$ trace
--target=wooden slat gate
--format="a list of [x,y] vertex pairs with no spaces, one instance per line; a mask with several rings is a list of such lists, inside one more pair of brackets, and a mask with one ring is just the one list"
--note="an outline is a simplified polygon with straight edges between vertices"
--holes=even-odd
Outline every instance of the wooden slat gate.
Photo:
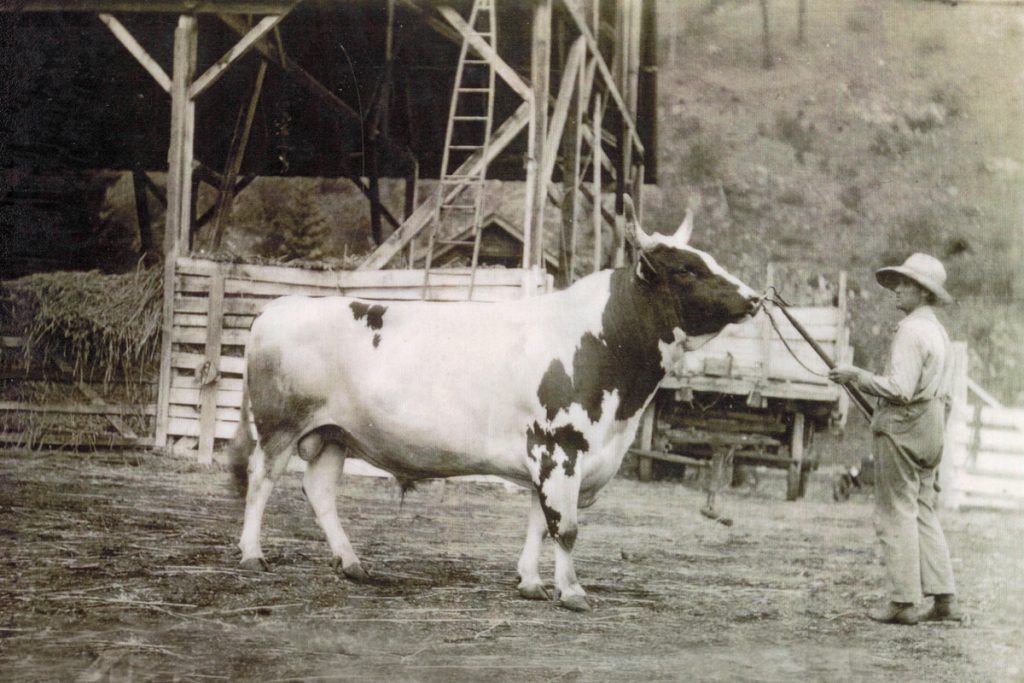
[[[1024,409],[1001,406],[966,378],[966,345],[956,344],[959,376],[954,406],[947,428],[947,446],[940,474],[944,507],[955,509],[978,507],[1024,510]],[[977,402],[973,406],[967,401],[970,393],[977,394]]]
[[[184,257],[177,259],[174,300],[172,344],[161,352],[170,354],[170,375],[160,389],[157,433],[167,434],[166,444],[179,452],[196,456],[201,463],[211,463],[216,442],[232,437],[238,424],[243,393],[244,351],[251,323],[266,304],[281,296],[292,294],[319,295],[347,295],[380,300],[419,300],[422,294],[423,270],[345,271],[316,271],[290,267],[224,263]],[[474,301],[500,301],[551,290],[552,277],[518,269],[478,269],[473,294]],[[466,301],[470,269],[451,269],[431,273],[431,298],[435,300]]]

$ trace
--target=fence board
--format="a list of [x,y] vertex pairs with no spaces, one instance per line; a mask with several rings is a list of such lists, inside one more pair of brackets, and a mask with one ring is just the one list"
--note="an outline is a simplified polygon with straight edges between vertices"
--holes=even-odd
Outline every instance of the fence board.
[[986,427],[994,427],[1011,428],[1018,431],[1018,438],[1024,441],[1024,409],[987,406],[982,406],[980,415],[982,422]]
[[[205,362],[205,356],[197,353],[177,352],[172,355],[172,367],[193,371]],[[244,374],[245,366],[245,358],[238,356],[222,356],[219,360],[219,368],[221,373],[240,374]],[[179,381],[180,375],[172,378],[172,384],[176,386],[182,386]]]
[[[176,404],[198,406],[200,398],[200,389],[197,387],[192,388],[182,387],[172,387],[169,392],[170,404]],[[240,408],[242,404],[242,391],[226,390],[219,389],[217,393],[217,405]]]

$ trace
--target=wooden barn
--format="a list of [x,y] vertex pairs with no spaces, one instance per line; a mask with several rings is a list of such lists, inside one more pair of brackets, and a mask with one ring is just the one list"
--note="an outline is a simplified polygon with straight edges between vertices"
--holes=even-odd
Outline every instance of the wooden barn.
[[[596,264],[625,262],[625,196],[642,212],[643,184],[655,180],[656,27],[653,0],[458,0],[453,2],[285,0],[22,0],[0,9],[10,107],[0,159],[4,182],[0,211],[24,232],[11,244],[34,245],[36,224],[25,212],[52,199],[40,182],[94,168],[133,172],[140,244],[163,265],[163,317],[153,435],[136,435],[135,443],[189,452],[208,463],[217,440],[234,432],[241,396],[242,352],[249,324],[266,300],[287,293],[343,293],[382,299],[410,298],[495,300],[541,293],[584,274]],[[210,259],[222,244],[234,201],[255,179],[268,176],[346,177],[367,199],[373,248],[348,270],[308,269]],[[484,213],[491,180],[517,183],[522,189],[521,225]],[[405,180],[405,201],[401,207],[386,206],[379,189],[384,178]],[[33,255],[20,247],[6,257],[5,272],[24,272]],[[148,217],[151,197],[167,208],[162,226]],[[212,189],[217,200],[201,212],[196,198]],[[442,268],[458,254],[461,268]],[[589,245],[586,259],[575,258],[583,244]],[[54,259],[69,266],[73,254]]]

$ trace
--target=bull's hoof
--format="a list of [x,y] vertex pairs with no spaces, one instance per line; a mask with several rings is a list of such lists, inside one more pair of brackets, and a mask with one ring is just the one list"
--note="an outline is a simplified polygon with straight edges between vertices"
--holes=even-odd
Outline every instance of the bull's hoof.
[[331,565],[335,572],[339,573],[347,579],[357,583],[364,582],[369,579],[368,573],[363,569],[358,561],[348,566],[344,566],[342,558],[336,557],[331,559]]
[[587,612],[592,609],[585,595],[572,595],[560,598],[557,602],[558,607],[576,612]]
[[252,557],[243,559],[240,563],[241,568],[248,571],[261,572],[265,572],[269,571],[269,566],[266,560],[262,557]]
[[538,582],[539,583],[529,584],[522,583],[518,586],[518,590],[520,597],[530,600],[550,600],[551,596],[547,591],[542,584]]

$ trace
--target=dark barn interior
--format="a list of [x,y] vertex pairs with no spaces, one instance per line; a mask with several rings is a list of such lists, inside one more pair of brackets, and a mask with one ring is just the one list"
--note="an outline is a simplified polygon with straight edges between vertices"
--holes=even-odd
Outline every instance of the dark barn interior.
[[[95,170],[166,172],[171,113],[170,98],[92,12],[0,12],[0,226],[3,232],[0,266],[5,279],[41,270],[102,268],[104,240],[96,238],[97,207],[105,185]],[[273,64],[267,71],[240,174],[253,176],[362,177],[405,177],[415,158],[420,178],[438,177],[450,100],[460,43],[429,3],[397,2],[391,68],[385,57],[386,2],[309,0],[299,4],[281,23],[278,35],[285,55],[342,100],[350,111],[346,114],[315,95],[305,83]],[[200,166],[220,172],[229,153],[233,130],[251,94],[262,55],[254,50],[226,71],[196,106],[195,155]],[[531,3],[498,2],[498,53],[525,78],[529,78]],[[656,81],[653,1],[644,2],[637,124],[645,147],[654,150]],[[176,12],[118,12],[116,16],[165,70],[171,63]],[[240,37],[237,31],[213,14],[199,14],[198,69],[200,73],[224,54]],[[521,134],[488,168],[489,178],[523,179],[527,135]],[[568,46],[568,16],[555,5],[551,81],[557,84]],[[515,110],[522,100],[499,79],[495,95],[495,126]],[[655,155],[648,155],[645,182],[656,181]],[[602,48],[613,40],[613,28],[605,24],[601,33]],[[470,2],[450,3],[464,15]],[[367,153],[376,138],[376,155]]]

